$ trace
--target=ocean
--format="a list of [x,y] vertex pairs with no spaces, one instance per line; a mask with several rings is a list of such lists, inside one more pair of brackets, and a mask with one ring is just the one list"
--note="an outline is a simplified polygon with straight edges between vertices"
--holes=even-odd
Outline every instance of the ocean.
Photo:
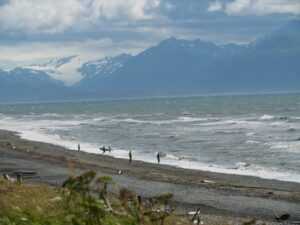
[[81,144],[81,151],[97,154],[103,154],[99,147],[106,146],[111,146],[113,150],[109,153],[104,153],[114,157],[128,158],[128,151],[132,151],[133,159],[152,163],[156,163],[156,152],[161,153],[161,163],[178,167],[225,173],[247,175],[287,181],[300,182],[300,94],[264,94],[266,95],[212,96],[172,98],[138,99],[93,101],[38,103],[0,104],[0,129],[17,131],[22,138],[31,140],[40,141],[63,146],[71,150],[77,150],[77,144]]

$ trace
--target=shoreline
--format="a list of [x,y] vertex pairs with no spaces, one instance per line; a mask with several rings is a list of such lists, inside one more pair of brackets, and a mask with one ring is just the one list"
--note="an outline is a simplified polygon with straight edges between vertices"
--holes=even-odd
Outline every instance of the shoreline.
[[[96,171],[101,175],[110,175],[119,185],[132,189],[143,196],[147,197],[167,192],[173,192],[175,196],[174,200],[183,211],[195,211],[196,207],[201,207],[203,213],[211,214],[237,216],[251,216],[272,220],[275,214],[279,214],[290,213],[293,219],[300,220],[300,183],[265,179],[248,176],[218,173],[205,171],[186,169],[165,165],[161,165],[153,164],[141,161],[134,161],[131,165],[128,160],[100,154],[95,154],[75,151],[66,149],[62,147],[50,144],[22,139],[14,132],[0,130],[0,152],[1,158],[0,173],[9,173],[18,170],[30,170],[38,172],[41,178],[34,178],[27,181],[31,183],[47,183],[54,186],[60,186],[64,179],[68,178],[69,165],[72,164],[76,174],[84,171],[92,169]],[[117,174],[120,169],[122,171],[122,175]]]
[[[242,176],[253,177],[262,179],[282,181],[285,182],[300,183],[300,173],[295,179],[295,174],[291,174],[287,173],[285,174],[281,173],[277,173],[276,171],[269,172],[263,171],[265,172],[254,174],[258,171],[251,171],[243,170],[237,166],[232,165],[232,168],[226,168],[218,167],[218,165],[198,165],[191,161],[179,165],[175,165],[180,161],[173,161],[167,158],[161,157],[161,165],[175,167],[180,169],[206,172],[211,173],[224,174]],[[37,140],[37,138],[30,138],[31,134],[27,134],[23,132],[18,132],[12,129],[8,130],[3,130],[6,131],[11,132],[18,136],[21,140],[22,139],[34,142],[39,142],[63,148],[69,151],[77,151],[76,149],[72,149],[70,143],[68,145],[64,145],[61,143],[51,143],[55,141],[50,138],[39,136],[42,140]],[[149,160],[149,156],[142,158],[140,154],[137,159],[132,158],[135,161],[143,162],[148,164],[156,164],[155,159],[156,161],[156,155],[153,155],[153,160]],[[104,154],[106,156],[112,157],[116,159],[122,159],[127,160],[127,158],[129,151],[126,154],[126,158],[121,155],[115,155],[108,153]],[[81,152],[84,152],[90,154],[100,155],[105,156],[101,153],[95,153],[90,147],[86,150],[82,149]],[[99,148],[93,145],[93,149],[97,149]],[[77,145],[75,142],[71,144],[75,146]],[[188,166],[187,167],[187,163],[193,164]],[[248,164],[245,162],[239,162],[242,163]],[[279,178],[273,178],[277,176]],[[89,144],[88,142],[84,144]],[[124,149],[120,151],[125,151]],[[167,161],[169,163],[164,163]],[[116,150],[119,151],[120,149]]]

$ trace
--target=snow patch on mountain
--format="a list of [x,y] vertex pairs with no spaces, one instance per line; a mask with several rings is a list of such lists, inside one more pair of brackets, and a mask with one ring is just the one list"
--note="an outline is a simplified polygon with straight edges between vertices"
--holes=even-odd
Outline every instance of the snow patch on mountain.
[[44,72],[25,68],[18,67],[11,70],[0,70],[0,81],[5,82],[9,82],[19,84],[27,84],[31,86],[36,86],[48,84],[55,84],[60,85],[63,83],[59,81],[54,79]]
[[81,79],[82,79],[82,76],[78,69],[79,68],[81,68],[85,61],[81,57],[74,55],[76,56],[70,56],[62,58],[56,58],[52,59],[47,62],[39,64],[32,64],[28,66],[25,66],[24,68],[33,70],[38,71],[44,72],[56,80],[60,80],[64,82],[67,86],[71,86],[77,82]]
[[83,65],[79,70],[83,76],[87,79],[91,78],[98,75],[104,75],[102,76],[114,74],[115,71],[124,66],[124,65],[132,56],[128,54],[123,54],[113,57],[105,57],[105,58],[94,61],[89,61],[83,64]]
[[37,64],[33,64],[29,66],[35,67],[33,66],[40,67],[45,67],[58,68],[65,64],[70,62],[78,56],[74,55],[72,56],[70,56],[62,58],[55,58],[50,60],[50,61],[42,63]]

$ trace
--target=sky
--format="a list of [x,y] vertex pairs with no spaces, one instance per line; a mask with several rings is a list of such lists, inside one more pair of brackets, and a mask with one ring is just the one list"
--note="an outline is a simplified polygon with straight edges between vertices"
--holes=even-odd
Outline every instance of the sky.
[[217,44],[232,43],[245,44],[265,35],[295,19],[300,18],[300,0],[171,0],[0,0],[0,68],[5,66],[20,65],[44,59],[74,55],[79,55],[84,59],[97,59],[107,56],[123,53],[136,54],[145,49],[160,42],[161,40],[172,37],[187,39],[199,39],[213,42]]

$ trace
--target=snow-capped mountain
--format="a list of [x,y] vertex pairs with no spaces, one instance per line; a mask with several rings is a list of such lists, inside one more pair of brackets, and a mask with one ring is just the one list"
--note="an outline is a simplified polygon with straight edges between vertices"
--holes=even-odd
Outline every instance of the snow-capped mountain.
[[50,61],[38,64],[33,64],[28,67],[45,68],[56,68],[60,67],[65,64],[68,63],[70,63],[73,59],[77,57],[76,55],[72,55],[74,56],[70,56],[62,58],[55,58],[50,60]]
[[47,99],[50,95],[52,99],[52,97],[61,93],[65,91],[65,88],[62,82],[52,79],[47,73],[30,69],[20,68],[21,67],[10,70],[0,70],[0,101],[34,101],[32,100],[38,101]]
[[34,81],[36,84],[40,83],[39,80],[45,80],[47,83],[49,80],[58,82],[63,83],[67,86],[72,86],[76,83],[78,83],[82,78],[86,78],[83,80],[90,80],[97,79],[100,77],[110,75],[123,66],[132,56],[128,54],[123,54],[113,57],[107,57],[97,60],[91,61],[87,61],[81,57],[77,55],[69,56],[61,58],[56,58],[45,60],[41,63],[36,63],[28,65],[18,67],[11,69],[2,69],[1,74],[9,80],[14,80],[22,82],[26,80],[30,81]]
[[114,74],[117,70],[121,69],[132,57],[131,55],[127,54],[123,54],[113,57],[105,57],[105,58],[94,61],[89,61],[83,64],[83,65],[78,71],[82,74],[83,78],[82,80],[78,82],[75,86],[81,89],[85,89],[89,90],[95,88],[98,84],[102,80],[109,76]]
[[62,82],[61,82],[50,77],[47,73],[30,69],[22,68],[18,67],[16,68],[8,71],[0,70],[0,81],[3,82],[18,83],[24,85],[38,86],[42,85],[53,84],[58,84],[62,85]]
[[186,94],[239,92],[290,91],[299,90],[300,84],[300,66],[299,62],[300,46],[299,37],[300,29],[300,21],[295,21],[252,44],[245,46],[235,45],[237,44],[217,45],[210,42],[198,40],[186,40],[171,38],[164,40],[155,46],[149,48],[127,61],[123,66],[119,68],[110,76],[97,76],[90,83],[85,78],[79,83],[85,83],[85,89],[91,91],[101,93],[101,96],[109,95],[120,96],[128,95],[132,96],[179,95]]
[[175,48],[182,51],[185,51],[196,56],[200,57],[202,56],[214,58],[218,58],[227,57],[234,54],[240,53],[245,47],[246,46],[242,46],[234,44],[228,44],[219,46],[211,42],[203,41],[198,39],[194,40],[191,40],[177,39],[173,37],[165,40],[161,42],[158,46],[154,47],[154,48],[158,47],[163,48]]
[[[240,46],[232,44],[230,45],[218,46],[213,43],[199,40],[185,40],[173,38],[169,38],[161,42],[157,45],[149,48],[129,60],[121,67],[114,72],[112,76],[103,77],[93,82],[89,82],[89,90],[100,91],[104,93],[112,92],[117,93],[138,93],[137,95],[143,92],[149,95],[161,95],[171,93],[176,93],[183,92],[188,93],[192,90],[189,87],[195,78],[203,71],[222,59],[241,52],[244,50],[244,46]],[[86,78],[79,82],[84,84]]]
[[51,59],[45,62],[37,64],[32,64],[28,66],[24,66],[23,69],[30,70],[34,73],[41,72],[47,74],[54,79],[57,80],[63,81],[67,86],[71,86],[78,82],[83,78],[88,79],[93,79],[93,77],[104,76],[115,73],[114,72],[118,69],[122,67],[131,57],[131,55],[126,54],[122,54],[115,57],[106,57],[98,60],[92,61],[87,61],[81,57],[77,55],[70,56],[61,58],[57,58]]
[[84,61],[81,57],[74,55],[75,56],[70,56],[62,58],[57,58],[51,59],[47,62],[39,64],[33,64],[25,67],[25,69],[30,69],[36,71],[40,71],[45,73],[52,77],[54,79],[62,81],[68,86],[70,86],[77,82],[82,78],[81,73],[77,70],[83,65]]
[[94,61],[90,61],[83,64],[83,65],[79,70],[84,77],[89,79],[95,76],[100,75],[109,75],[113,74],[116,70],[124,66],[124,65],[132,56],[128,54],[123,54],[113,57],[105,57],[105,58]]
[[[171,38],[164,40],[156,45],[149,48],[137,55],[133,56],[125,54],[113,57],[108,57],[91,61],[78,56],[73,56],[51,59],[46,62],[7,70],[0,70],[0,100],[6,96],[12,97],[18,93],[18,98],[22,100],[27,93],[28,97],[45,96],[55,96],[60,99],[123,97],[137,97],[171,95],[179,95],[209,93],[259,92],[296,91],[300,91],[300,66],[299,62],[300,54],[300,21],[296,21],[246,46],[231,44],[219,46],[213,43],[199,40],[186,40]],[[62,82],[67,85],[73,88],[63,86]]]

